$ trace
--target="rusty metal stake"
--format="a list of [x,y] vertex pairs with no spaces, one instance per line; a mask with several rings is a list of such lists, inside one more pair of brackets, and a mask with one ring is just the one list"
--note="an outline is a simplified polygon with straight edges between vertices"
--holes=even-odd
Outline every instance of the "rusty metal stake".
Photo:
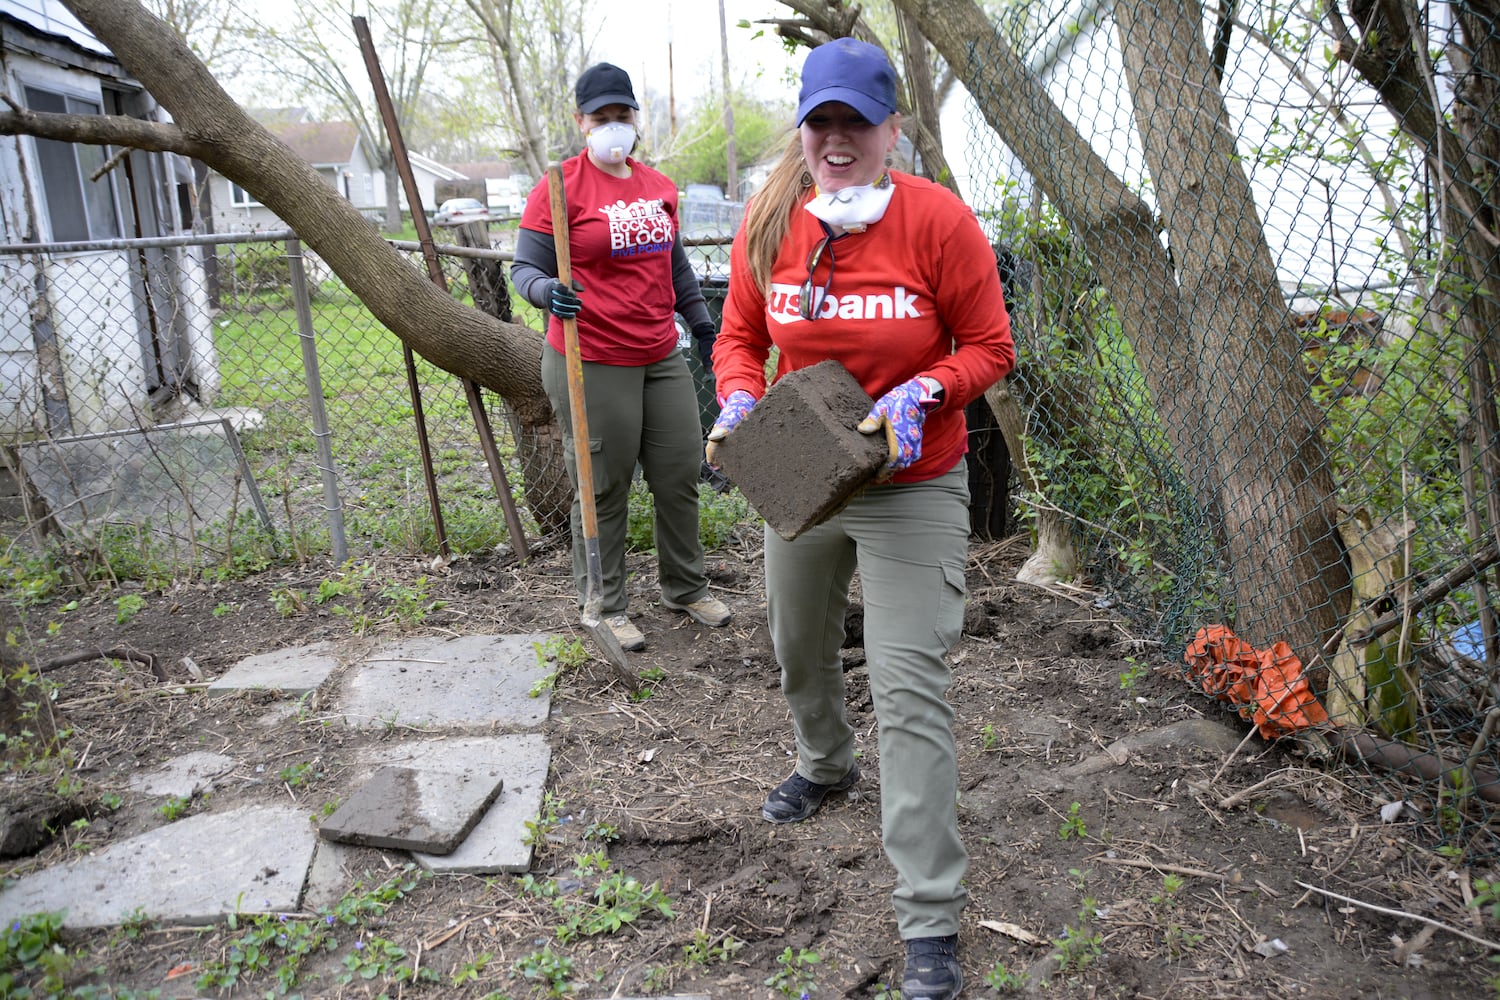
[[[409,160],[406,148],[365,18],[356,16],[352,20],[391,147],[395,164],[400,175],[430,278],[439,288],[448,289]],[[464,390],[496,492],[502,505],[513,550],[520,559],[529,559],[529,548],[488,417],[480,393],[480,386],[472,379],[462,378]],[[409,346],[406,350],[409,379],[422,447],[424,470],[444,558],[449,556],[446,535],[442,525],[416,382],[412,353]]]

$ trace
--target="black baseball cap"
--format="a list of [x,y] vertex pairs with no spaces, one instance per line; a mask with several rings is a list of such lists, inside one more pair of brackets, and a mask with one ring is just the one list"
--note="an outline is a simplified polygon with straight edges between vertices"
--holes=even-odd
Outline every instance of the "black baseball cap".
[[587,68],[578,78],[575,89],[578,110],[583,113],[591,113],[602,107],[613,104],[622,104],[634,109],[639,109],[629,75],[622,69],[610,63],[602,62]]

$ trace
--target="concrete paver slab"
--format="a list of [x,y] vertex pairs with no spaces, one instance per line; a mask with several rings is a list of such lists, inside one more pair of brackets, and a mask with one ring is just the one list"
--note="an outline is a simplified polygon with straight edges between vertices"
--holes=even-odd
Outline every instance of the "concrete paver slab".
[[419,638],[381,646],[350,671],[331,706],[352,725],[370,727],[400,725],[439,728],[475,726],[537,726],[545,720],[550,707],[550,690],[531,698],[531,688],[549,672],[539,665],[534,644],[550,638],[542,633],[501,636],[468,636],[455,639]]
[[314,912],[334,909],[349,891],[353,878],[354,858],[359,848],[319,838],[314,858],[308,873],[302,903],[306,910]]
[[304,810],[290,806],[249,806],[230,811],[189,817],[83,857],[70,864],[59,865],[24,877],[0,892],[0,922],[6,923],[33,912],[66,910],[63,926],[77,928],[113,926],[137,914],[163,923],[206,923],[236,912],[248,913],[296,911],[317,838]]
[[532,848],[525,843],[526,823],[538,817],[552,752],[545,738],[534,733],[491,737],[447,738],[368,750],[370,763],[452,771],[467,768],[494,768],[505,782],[501,794],[459,846],[447,855],[413,852],[417,863],[431,871],[482,874],[526,871],[531,864]]
[[450,854],[471,830],[500,793],[504,782],[494,765],[454,772],[383,765],[320,825],[320,833],[324,838],[364,846],[412,850],[441,855]]
[[246,690],[279,690],[288,696],[295,697],[316,690],[338,665],[332,654],[332,644],[321,642],[310,645],[279,650],[249,657],[239,662],[207,688],[209,696],[223,696]]
[[154,796],[174,796],[185,799],[190,798],[196,793],[211,791],[215,779],[229,773],[235,766],[235,760],[225,755],[206,751],[196,751],[173,759],[153,770],[133,777],[128,784],[130,789]]

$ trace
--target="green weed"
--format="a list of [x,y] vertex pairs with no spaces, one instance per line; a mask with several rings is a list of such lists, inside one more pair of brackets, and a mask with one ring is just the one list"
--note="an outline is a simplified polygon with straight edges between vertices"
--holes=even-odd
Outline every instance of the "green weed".
[[996,962],[995,966],[984,975],[984,981],[995,990],[1002,993],[1009,992],[1021,992],[1029,986],[1030,978],[1026,971],[1012,972],[1002,962]]
[[805,998],[817,990],[811,971],[823,961],[822,956],[815,950],[786,947],[777,959],[778,967],[776,972],[765,980],[765,984],[787,998]]
[[571,991],[571,980],[574,973],[574,961],[566,955],[553,952],[550,943],[540,951],[524,955],[514,963],[513,970],[528,980],[539,981],[549,997],[562,997]]
[[117,598],[115,602],[116,609],[115,624],[120,625],[125,625],[146,606],[146,601],[142,596],[135,594],[128,594]]
[[1078,916],[1078,923],[1066,925],[1061,936],[1053,940],[1060,970],[1065,972],[1082,970],[1103,954],[1103,937],[1092,923],[1097,914],[1097,901],[1087,897],[1083,901]]
[[307,595],[304,591],[294,588],[281,587],[273,590],[269,596],[270,603],[275,611],[283,617],[291,617],[297,614],[305,613],[308,609]]
[[689,965],[705,970],[715,964],[721,964],[732,959],[736,953],[745,946],[744,942],[727,933],[712,935],[702,929],[696,929],[692,940],[683,946],[684,961]]
[[279,780],[291,788],[300,788],[311,783],[322,776],[316,769],[316,765],[312,762],[301,762],[289,765],[281,770],[278,775]]
[[538,847],[545,843],[546,837],[555,830],[559,823],[559,812],[566,807],[566,800],[548,791],[544,796],[541,813],[534,819],[525,821],[524,826],[523,843],[529,846]]
[[185,815],[191,810],[192,802],[192,796],[181,797],[173,795],[168,797],[155,811],[168,822],[173,822]]
[[1070,806],[1067,816],[1059,827],[1058,838],[1064,841],[1075,838],[1082,839],[1087,836],[1087,828],[1080,814],[1081,807],[1079,803],[1075,801]]

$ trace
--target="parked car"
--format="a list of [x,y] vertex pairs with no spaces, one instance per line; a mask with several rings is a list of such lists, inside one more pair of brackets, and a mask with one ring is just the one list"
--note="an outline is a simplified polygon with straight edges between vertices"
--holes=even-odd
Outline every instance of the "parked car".
[[492,220],[492,216],[485,204],[474,198],[449,199],[441,204],[433,220],[436,225],[455,226],[474,222],[487,223]]

